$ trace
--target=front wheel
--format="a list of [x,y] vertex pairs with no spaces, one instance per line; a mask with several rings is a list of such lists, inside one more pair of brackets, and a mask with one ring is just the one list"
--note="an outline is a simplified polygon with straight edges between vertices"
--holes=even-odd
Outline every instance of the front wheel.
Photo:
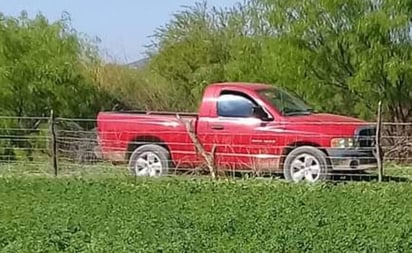
[[162,176],[167,174],[169,169],[169,152],[164,148],[160,146],[152,144],[148,144],[140,147],[135,150],[132,154],[129,161],[129,169],[134,176],[142,176],[157,177]]
[[330,178],[330,172],[327,160],[327,156],[323,152],[316,148],[308,146],[303,146],[295,149],[289,153],[285,160],[284,167],[284,175],[286,180],[296,182],[306,181],[311,183],[326,180]]

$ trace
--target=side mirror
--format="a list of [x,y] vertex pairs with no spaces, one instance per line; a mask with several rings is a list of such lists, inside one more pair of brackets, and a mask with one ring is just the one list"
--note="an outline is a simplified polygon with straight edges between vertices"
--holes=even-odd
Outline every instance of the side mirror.
[[269,121],[272,119],[269,116],[264,110],[261,106],[257,106],[253,107],[253,115],[258,118],[264,121]]

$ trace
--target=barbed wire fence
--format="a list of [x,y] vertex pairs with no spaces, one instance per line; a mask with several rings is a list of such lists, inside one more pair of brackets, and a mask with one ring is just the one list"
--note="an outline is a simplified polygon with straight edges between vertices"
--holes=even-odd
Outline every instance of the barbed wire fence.
[[[128,159],[133,150],[122,135],[132,136],[141,130],[119,130],[113,129],[109,134],[112,138],[110,143],[103,143],[104,147],[109,147],[116,159],[108,159],[101,150],[102,144],[97,129],[96,119],[55,118],[52,112],[51,117],[16,117],[0,116],[0,175],[10,174],[15,175],[25,174],[58,176],[75,175],[87,173],[91,175],[108,176],[132,176],[128,168]],[[384,168],[384,178],[379,178],[379,170],[366,171],[334,171],[332,180],[406,180],[412,177],[412,123],[380,122],[382,123],[370,122],[380,127],[380,136],[376,139],[382,153],[382,164]],[[226,175],[235,176],[241,171],[250,176],[262,177],[267,174],[265,168],[270,167],[281,159],[281,150],[285,146],[275,143],[258,144],[252,142],[250,134],[236,131],[231,133],[213,134],[209,136],[202,136],[204,149],[220,152],[237,159],[236,165],[226,169]],[[193,136],[189,134],[188,129],[180,128],[162,132],[146,133],[147,137],[152,134],[166,134],[174,136],[166,143],[173,148],[174,164],[168,174],[179,174],[210,175],[212,166],[225,162],[225,157],[217,156],[208,162],[206,158],[194,144]],[[318,123],[318,128],[333,124],[339,126],[343,122]],[[154,140],[150,140],[152,144],[165,145],[165,143]],[[325,135],[320,134],[310,137],[322,139]],[[281,170],[273,174],[277,177],[282,177]],[[240,170],[238,165],[243,163],[244,166]],[[262,140],[268,136],[262,133]],[[280,144],[283,137],[279,133]],[[132,120],[129,124],[135,124]],[[217,168],[216,174],[220,173]]]

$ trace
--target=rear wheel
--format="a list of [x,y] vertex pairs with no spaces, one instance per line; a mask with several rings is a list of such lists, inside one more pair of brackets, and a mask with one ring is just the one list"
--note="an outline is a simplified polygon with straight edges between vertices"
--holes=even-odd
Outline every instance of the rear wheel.
[[164,148],[158,145],[151,144],[147,144],[140,147],[135,150],[132,154],[129,160],[129,169],[134,176],[159,177],[167,174],[169,169],[169,164],[170,156],[168,151]]
[[303,146],[295,149],[289,153],[285,160],[284,167],[284,175],[286,180],[296,182],[306,181],[311,183],[326,180],[330,178],[330,172],[327,160],[327,156],[321,151],[313,147],[307,146]]

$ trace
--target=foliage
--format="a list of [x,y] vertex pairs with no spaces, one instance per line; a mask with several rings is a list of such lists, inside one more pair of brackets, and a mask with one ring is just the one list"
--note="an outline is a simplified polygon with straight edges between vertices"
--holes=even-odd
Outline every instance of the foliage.
[[168,110],[173,109],[173,87],[170,86],[169,83],[159,76],[153,73],[146,67],[139,69],[135,69],[115,64],[105,64],[97,66],[96,83],[100,88],[110,93],[115,99],[116,103],[113,109],[118,110],[124,109],[127,110]]
[[88,180],[32,178],[0,178],[0,230],[0,248],[2,252],[279,252],[401,252],[410,250],[412,215],[405,210],[411,209],[411,185],[395,183],[382,184],[308,185],[246,181],[242,182],[214,182],[198,180],[181,180],[167,179],[156,181],[144,180],[133,183],[114,179]]
[[64,17],[55,23],[51,23],[43,16],[39,14],[31,20],[24,11],[19,18],[0,16],[0,88],[2,92],[0,96],[2,111],[8,112],[14,116],[47,116],[52,108],[57,115],[69,117],[87,117],[101,109],[102,105],[99,100],[103,98],[101,93],[92,83],[86,72],[87,70],[85,64],[92,62],[94,56],[90,54],[94,50],[87,48],[89,47],[70,26],[69,17]]
[[[232,79],[228,72],[228,68],[232,68],[235,66],[226,66],[231,59],[246,52],[238,52],[234,56],[233,46],[241,45],[243,41],[239,41],[237,34],[243,27],[242,17],[237,15],[242,15],[241,10],[242,6],[236,6],[226,11],[218,9],[214,7],[210,9],[204,1],[175,14],[173,19],[164,27],[160,27],[154,35],[156,41],[151,47],[149,53],[151,57],[150,67],[154,71],[169,81],[174,86],[175,90],[174,95],[177,97],[186,97],[190,99],[185,101],[178,108],[196,110],[204,88],[208,83],[228,81]],[[243,69],[235,69],[236,73],[241,72]]]
[[[410,102],[412,94],[412,80],[409,73],[412,59],[412,51],[410,31],[410,22],[411,10],[409,1],[368,1],[354,0],[347,2],[325,0],[321,1],[275,1],[267,0],[265,7],[276,11],[268,13],[268,19],[271,27],[279,33],[279,38],[290,46],[285,48],[290,54],[289,63],[296,72],[300,69],[302,74],[319,87],[329,89],[331,93],[339,93],[351,95],[344,103],[355,107],[355,113],[362,114],[375,108],[379,100],[383,101],[393,121],[402,122],[410,121],[412,110]],[[322,94],[319,99],[324,98]]]
[[392,121],[409,122],[412,112],[410,101],[412,94],[410,71],[411,51],[411,37],[409,33],[410,1],[369,1],[353,0],[344,3],[334,0],[306,1],[264,0],[247,0],[228,8],[220,9],[201,2],[188,6],[177,12],[169,22],[155,31],[148,53],[150,57],[149,67],[136,70],[114,64],[105,64],[100,60],[94,43],[79,35],[70,25],[70,17],[66,15],[52,24],[41,14],[30,20],[25,13],[16,18],[0,16],[0,87],[2,91],[0,109],[2,113],[20,116],[31,115],[47,115],[52,107],[59,115],[79,117],[94,117],[99,110],[110,109],[117,103],[119,108],[159,110],[196,110],[204,88],[208,83],[228,81],[263,82],[286,87],[310,102],[318,110],[347,114],[368,119],[374,117],[377,101],[382,100],[386,108],[386,119]]
[[354,0],[347,2],[328,0],[315,1],[309,0],[249,0],[227,10],[207,7],[205,3],[189,7],[177,13],[169,23],[154,34],[155,41],[152,46],[152,66],[155,71],[175,84],[181,93],[187,96],[195,91],[199,94],[199,86],[215,81],[252,81],[265,82],[287,87],[310,101],[317,109],[347,114],[368,119],[374,116],[377,103],[382,100],[386,108],[388,121],[409,122],[411,118],[412,80],[410,74],[412,51],[409,19],[412,10],[409,1],[371,1]]
[[0,116],[12,116],[13,118],[1,119],[0,124],[6,127],[0,128],[1,141],[0,160],[7,160],[14,159],[15,155],[14,148],[22,148],[28,151],[29,157],[33,146],[28,137],[30,134],[36,133],[41,123],[45,123],[45,119],[39,117],[47,117],[53,108],[56,116],[81,118],[94,117],[100,110],[110,107],[112,97],[94,84],[89,67],[99,62],[95,49],[92,43],[85,38],[80,37],[78,33],[71,28],[69,15],[63,16],[61,20],[51,23],[42,15],[38,15],[33,18],[29,18],[27,13],[23,12],[18,18],[0,15]]

